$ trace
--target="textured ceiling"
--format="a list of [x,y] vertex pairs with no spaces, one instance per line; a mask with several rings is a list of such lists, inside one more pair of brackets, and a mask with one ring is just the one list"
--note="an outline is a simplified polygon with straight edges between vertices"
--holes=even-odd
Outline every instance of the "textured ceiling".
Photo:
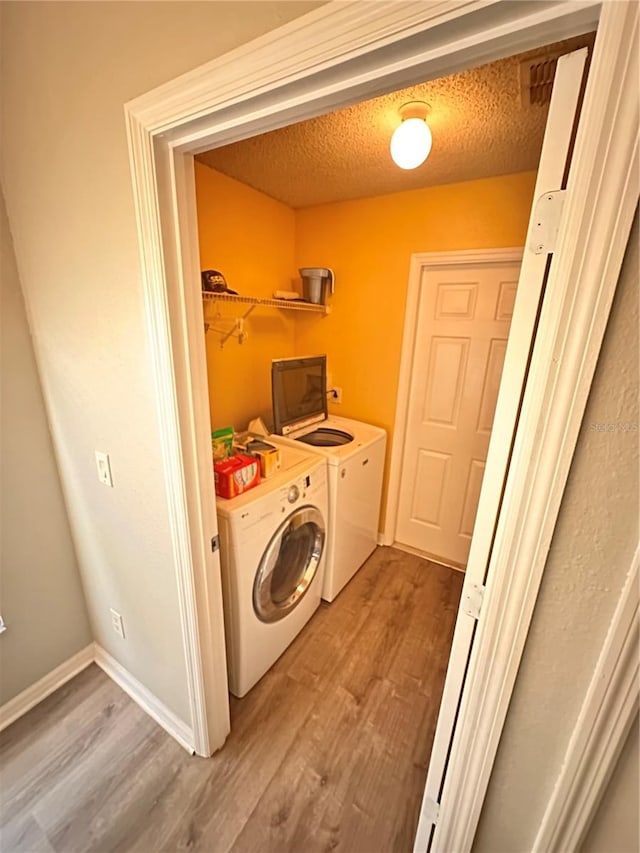
[[[594,42],[592,34],[414,86],[321,116],[197,155],[198,160],[294,208],[525,171],[537,168],[548,107],[529,105],[527,96],[521,97],[520,63],[547,51],[564,52]],[[431,154],[423,165],[408,173],[396,167],[389,156],[389,139],[399,120],[398,108],[410,100],[424,100],[432,106],[428,121],[434,138]]]

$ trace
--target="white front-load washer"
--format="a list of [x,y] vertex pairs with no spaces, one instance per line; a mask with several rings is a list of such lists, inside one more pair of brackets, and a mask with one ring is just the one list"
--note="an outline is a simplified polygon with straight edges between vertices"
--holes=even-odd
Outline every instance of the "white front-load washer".
[[327,462],[329,494],[328,542],[322,598],[330,602],[335,598],[374,550],[377,544],[386,442],[385,429],[347,418],[331,416],[323,421],[289,432],[287,436],[273,435],[268,439],[282,447],[304,447],[322,456]]
[[328,497],[326,465],[318,455],[301,450],[282,447],[282,469],[248,492],[231,499],[218,499],[217,504],[224,603],[225,631],[230,692],[238,697],[244,696],[277,660],[305,625],[320,604],[327,538]]

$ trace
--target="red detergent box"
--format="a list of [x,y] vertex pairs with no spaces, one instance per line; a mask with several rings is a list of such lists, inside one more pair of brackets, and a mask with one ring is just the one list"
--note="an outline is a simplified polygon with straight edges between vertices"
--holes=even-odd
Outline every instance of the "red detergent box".
[[236,454],[225,459],[214,462],[214,470],[215,490],[217,495],[224,498],[233,498],[252,488],[260,483],[260,461],[246,454]]

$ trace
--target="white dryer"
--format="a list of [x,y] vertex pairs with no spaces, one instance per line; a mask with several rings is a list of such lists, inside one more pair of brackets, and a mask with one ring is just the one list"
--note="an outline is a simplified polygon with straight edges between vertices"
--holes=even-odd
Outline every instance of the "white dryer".
[[283,446],[298,447],[302,444],[323,457],[327,463],[329,494],[328,541],[322,598],[331,602],[349,581],[376,547],[386,444],[386,433],[384,429],[351,419],[332,416],[321,421],[289,432],[287,436],[273,435],[268,440]]
[[243,697],[276,661],[310,618],[320,603],[325,560],[328,505],[326,465],[317,455],[301,450],[283,447],[282,469],[251,490],[230,500],[218,499],[217,503],[224,602],[224,614],[230,691],[237,697]]

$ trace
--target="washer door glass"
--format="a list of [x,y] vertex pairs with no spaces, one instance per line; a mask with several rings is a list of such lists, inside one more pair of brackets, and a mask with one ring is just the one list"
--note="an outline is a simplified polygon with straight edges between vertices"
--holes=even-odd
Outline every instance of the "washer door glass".
[[280,526],[271,539],[260,562],[254,582],[253,593],[254,612],[262,622],[274,622],[283,618],[296,607],[307,591],[317,572],[324,545],[325,529],[321,513],[315,507],[304,506],[295,510]]

